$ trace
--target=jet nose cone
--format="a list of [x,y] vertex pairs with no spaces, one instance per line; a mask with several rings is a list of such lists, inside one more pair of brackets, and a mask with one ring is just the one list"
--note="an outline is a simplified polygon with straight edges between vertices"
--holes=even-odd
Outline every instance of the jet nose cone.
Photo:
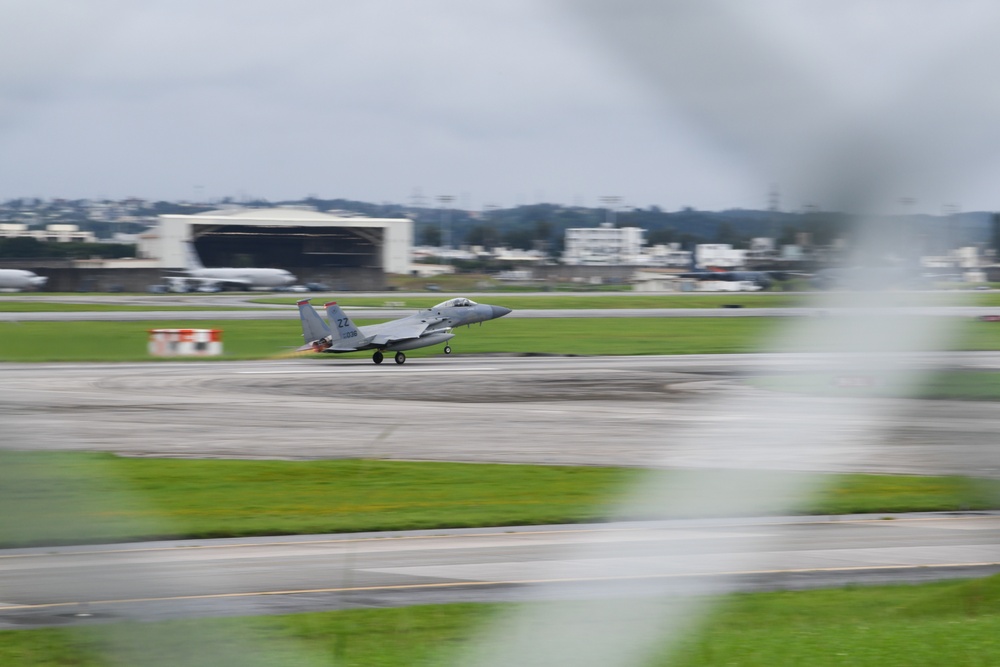
[[508,308],[497,306],[490,306],[492,313],[492,318],[497,318],[502,317],[513,311]]

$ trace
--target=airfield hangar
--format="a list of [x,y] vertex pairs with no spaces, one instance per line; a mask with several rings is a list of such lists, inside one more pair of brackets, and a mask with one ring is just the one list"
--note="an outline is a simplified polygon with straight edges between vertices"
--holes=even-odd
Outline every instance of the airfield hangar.
[[324,283],[334,290],[380,290],[385,288],[385,273],[408,273],[413,242],[413,222],[406,218],[372,218],[352,213],[336,211],[324,212],[298,207],[279,207],[264,209],[235,208],[187,215],[160,215],[157,230],[146,233],[140,241],[140,252],[143,256],[159,258],[161,269],[181,269],[186,267],[186,244],[191,242],[204,267],[270,267],[287,269],[296,275],[299,281]]

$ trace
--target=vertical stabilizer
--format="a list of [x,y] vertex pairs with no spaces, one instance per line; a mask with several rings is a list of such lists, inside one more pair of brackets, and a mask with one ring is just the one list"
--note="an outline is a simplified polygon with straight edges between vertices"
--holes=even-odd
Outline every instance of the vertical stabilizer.
[[348,343],[360,342],[362,338],[361,334],[358,328],[335,301],[325,304],[330,329],[334,343],[341,341]]
[[309,299],[305,299],[297,302],[300,314],[305,348],[320,349],[327,347],[329,343],[323,339],[328,339],[331,333],[330,329],[311,305]]
[[184,245],[185,247],[185,268],[191,271],[201,270],[205,268],[200,259],[195,249],[193,241],[186,241]]

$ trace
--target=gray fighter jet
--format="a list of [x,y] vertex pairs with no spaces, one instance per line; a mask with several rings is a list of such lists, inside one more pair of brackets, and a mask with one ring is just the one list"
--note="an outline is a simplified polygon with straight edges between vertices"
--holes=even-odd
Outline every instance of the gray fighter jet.
[[499,318],[511,312],[508,308],[477,303],[469,299],[460,297],[451,299],[407,317],[387,322],[361,327],[356,326],[335,301],[325,304],[329,324],[322,319],[307,299],[298,302],[305,344],[297,350],[327,353],[343,353],[375,349],[372,359],[376,365],[382,363],[385,351],[394,351],[396,364],[406,363],[404,351],[445,343],[444,354],[452,353],[448,340],[454,337],[453,328]]

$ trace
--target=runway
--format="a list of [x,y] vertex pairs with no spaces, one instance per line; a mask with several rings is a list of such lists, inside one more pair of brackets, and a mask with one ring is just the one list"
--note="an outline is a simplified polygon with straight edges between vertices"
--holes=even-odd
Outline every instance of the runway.
[[[1000,571],[1000,553],[995,545],[1000,513],[742,519],[484,529],[171,542],[0,551],[0,629],[91,623],[112,619],[155,620],[178,617],[252,615],[449,602],[540,600],[622,594],[623,586],[635,593],[665,584],[680,592],[709,578],[721,590],[803,589],[857,583],[886,583],[977,576]],[[618,544],[629,543],[629,556],[621,557]],[[620,574],[607,576],[609,566]]]
[[[741,443],[756,429],[775,428],[757,414],[752,400],[777,401],[788,408],[787,429],[794,432],[796,420],[811,420],[816,405],[850,399],[820,399],[761,391],[736,381],[739,377],[763,371],[808,370],[815,358],[808,354],[625,357],[561,357],[453,356],[416,359],[405,365],[374,366],[369,359],[294,359],[277,361],[93,364],[1,364],[0,410],[7,448],[108,451],[137,456],[270,458],[300,459],[357,457],[391,459],[546,464],[688,467],[725,467],[741,455]],[[823,452],[782,449],[760,465],[795,470],[1000,476],[1000,405],[992,402],[867,399],[863,416],[846,416],[830,429],[831,443]],[[941,353],[917,358],[927,368],[1000,369],[1000,353]]]
[[[0,364],[0,411],[6,448],[107,451],[133,456],[270,458],[295,459],[357,457],[381,459],[730,469],[735,463],[768,469],[966,475],[1000,478],[1000,405],[991,402],[864,399],[855,412],[850,398],[822,399],[763,391],[742,381],[753,374],[821,369],[827,360],[808,353],[629,357],[561,357],[461,356],[420,358],[403,365],[373,365],[369,359],[289,359],[276,361],[91,364]],[[923,517],[740,519],[637,525],[570,526],[371,535],[313,536],[0,551],[0,627],[28,627],[116,618],[149,619],[204,615],[256,614],[472,600],[497,601],[598,594],[604,586],[684,586],[691,582],[749,590],[934,579],[997,572],[1000,512]],[[909,364],[929,369],[1000,370],[1000,353],[914,354]],[[824,432],[821,446],[793,438],[831,403],[844,408]],[[749,438],[758,444],[750,461],[741,446]],[[792,439],[767,445],[775,433],[792,434]],[[781,405],[781,411],[760,411],[765,405]],[[608,567],[630,578],[608,577]]]

